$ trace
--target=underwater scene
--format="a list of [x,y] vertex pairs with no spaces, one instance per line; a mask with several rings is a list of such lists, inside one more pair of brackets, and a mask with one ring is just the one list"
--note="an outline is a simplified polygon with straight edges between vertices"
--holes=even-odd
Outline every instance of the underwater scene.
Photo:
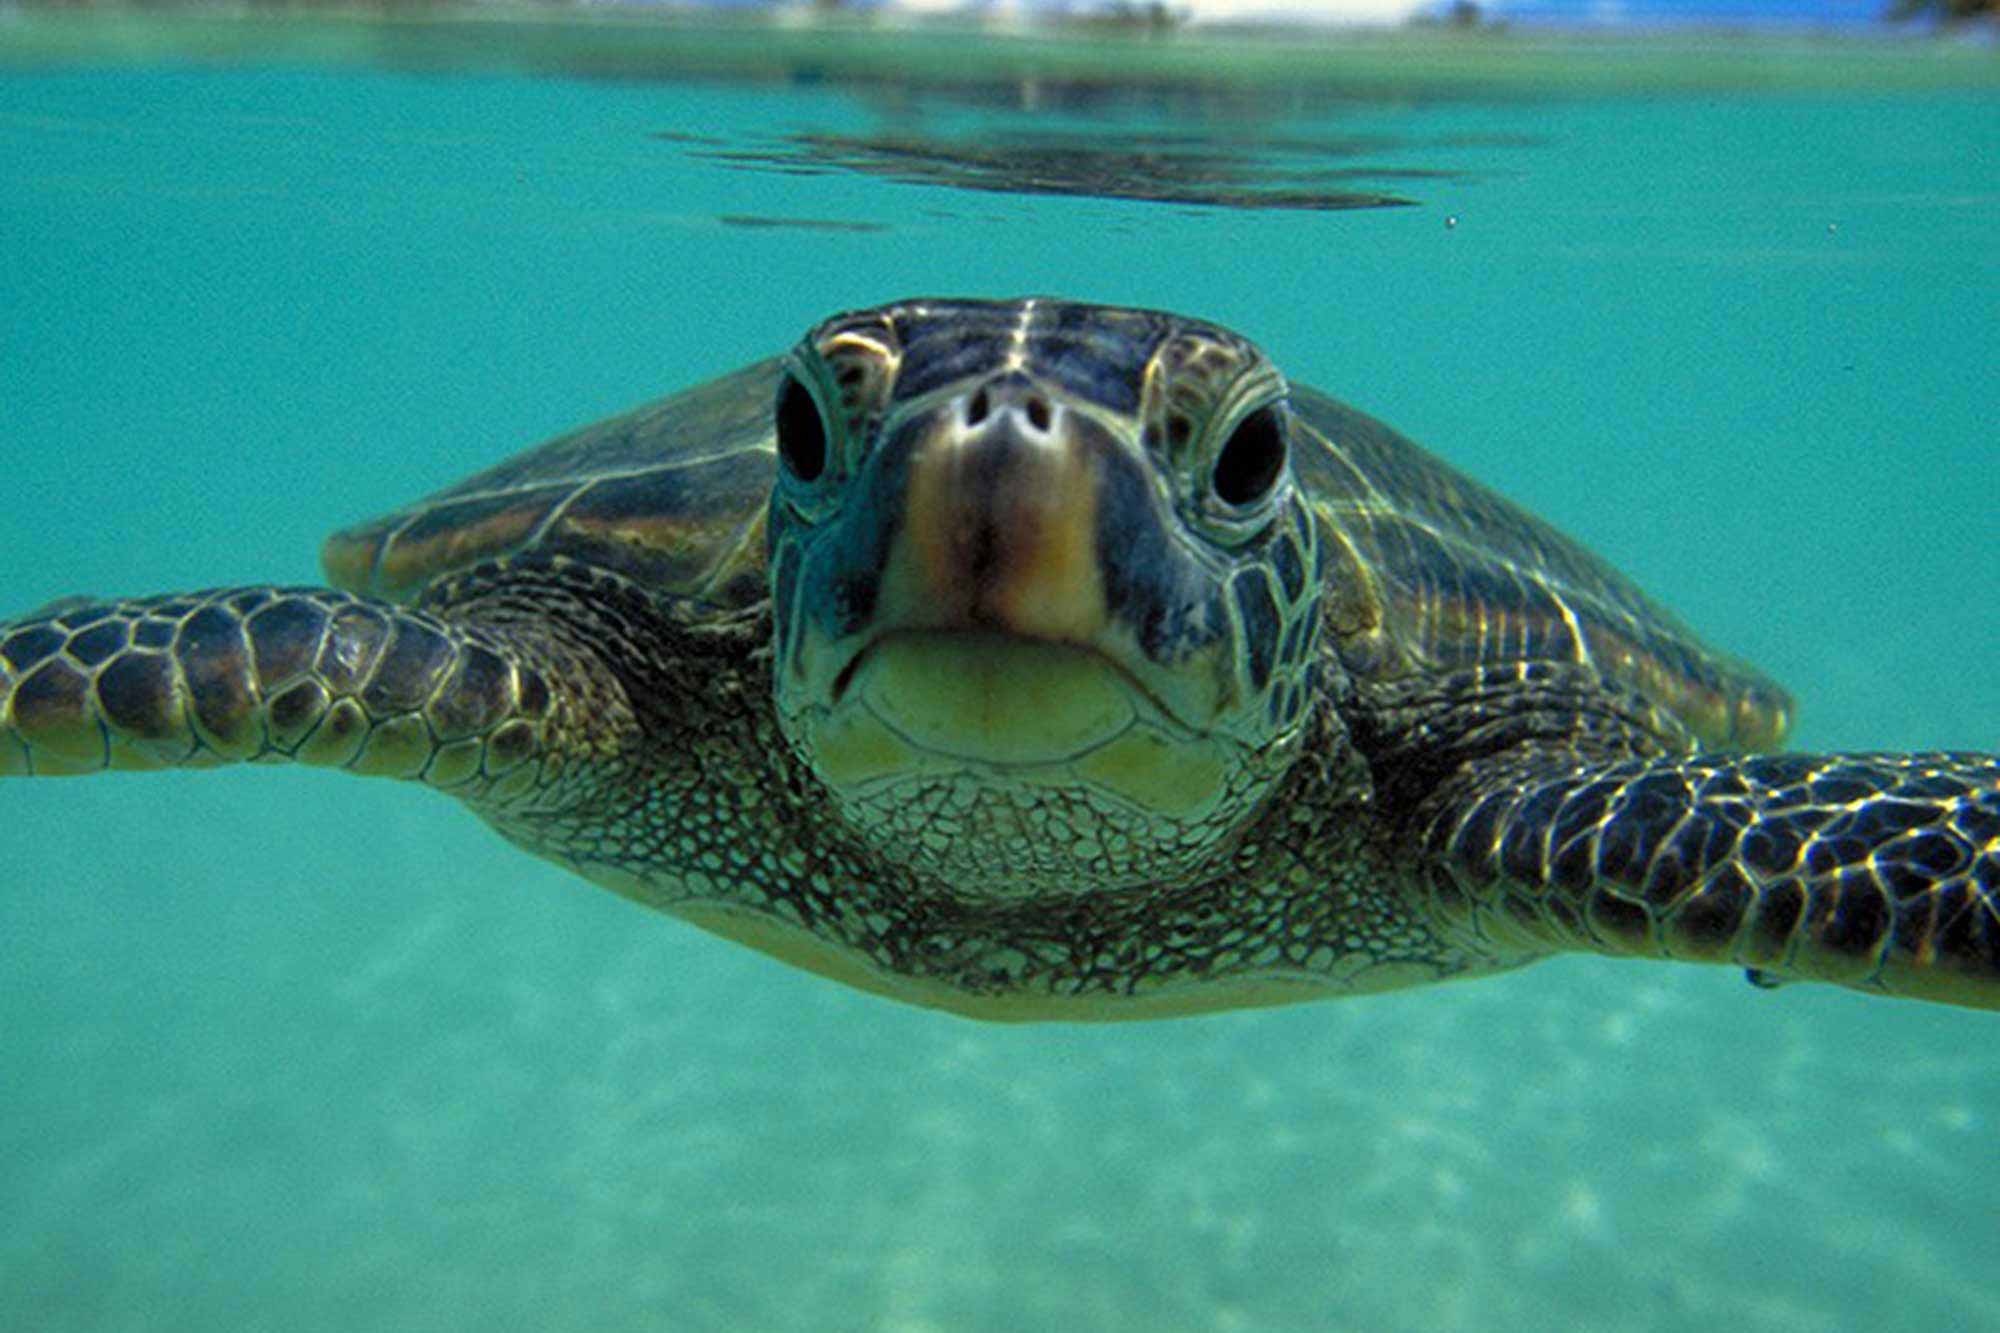
[[[2000,533],[1992,341],[2000,300],[2000,69],[1990,45],[1865,38],[1405,31],[1342,35],[876,27],[863,20],[178,18],[0,13],[0,620],[61,597],[321,581],[319,543],[552,435],[776,353],[831,313],[912,296],[1061,296],[1199,315],[1252,338],[1287,376],[1379,417],[1602,554],[1717,647],[1758,665],[1795,694],[1797,750],[2000,749]],[[1738,970],[1568,956],[1497,977],[1366,997],[1131,1024],[985,1024],[852,991],[637,906],[518,851],[437,792],[294,767],[0,784],[0,1328],[27,1330],[1027,1330],[2000,1330],[2000,1028],[1991,1014],[1803,984],[1760,990]]]

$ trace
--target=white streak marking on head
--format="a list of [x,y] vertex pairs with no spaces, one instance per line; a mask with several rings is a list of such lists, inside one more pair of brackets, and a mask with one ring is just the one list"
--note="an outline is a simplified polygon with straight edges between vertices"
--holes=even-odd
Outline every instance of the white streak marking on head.
[[1022,301],[1020,316],[1011,334],[1011,346],[1007,360],[1007,369],[1020,370],[1026,365],[1028,354],[1027,347],[1029,331],[1036,313],[1038,301],[1032,298]]

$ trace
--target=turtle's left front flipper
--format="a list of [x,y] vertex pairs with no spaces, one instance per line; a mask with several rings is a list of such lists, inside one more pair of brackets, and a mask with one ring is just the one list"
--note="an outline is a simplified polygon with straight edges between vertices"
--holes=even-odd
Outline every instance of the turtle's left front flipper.
[[505,799],[532,782],[577,702],[549,685],[536,660],[538,646],[496,627],[466,624],[418,609],[326,589],[253,587],[125,600],[66,599],[0,628],[0,777],[70,775],[114,769],[205,767],[231,762],[288,761],[422,781],[473,798]]
[[1432,801],[1422,830],[1431,905],[1441,922],[1503,951],[1571,950],[1743,965],[1755,980],[1821,980],[1872,992],[2000,1010],[2000,755],[1699,756],[1602,765],[1525,760],[1480,771]]

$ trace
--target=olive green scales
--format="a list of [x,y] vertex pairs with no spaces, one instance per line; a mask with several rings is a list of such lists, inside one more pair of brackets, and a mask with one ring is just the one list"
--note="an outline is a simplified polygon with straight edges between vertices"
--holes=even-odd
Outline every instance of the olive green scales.
[[388,517],[335,534],[323,553],[335,589],[257,587],[114,601],[71,598],[0,628],[0,775],[32,776],[286,760],[417,781],[457,796],[514,843],[627,896],[826,975],[894,997],[991,1019],[1134,1019],[1388,989],[1509,969],[1563,950],[1734,964],[1761,981],[1804,979],[1970,1006],[2000,1007],[2000,758],[1976,754],[1759,756],[1787,731],[1788,697],[1754,670],[1711,651],[1602,561],[1363,414],[1285,379],[1257,348],[1224,328],[1160,312],[1027,300],[906,302],[828,319],[787,354],[558,439]]

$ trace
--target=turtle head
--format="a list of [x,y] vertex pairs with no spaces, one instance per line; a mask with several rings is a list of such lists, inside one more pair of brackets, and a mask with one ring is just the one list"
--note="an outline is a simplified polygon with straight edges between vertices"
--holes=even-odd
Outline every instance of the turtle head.
[[1309,707],[1318,618],[1317,537],[1288,465],[1290,422],[1284,379],[1255,347],[1226,329],[1157,312],[1028,299],[1020,302],[914,301],[841,316],[815,327],[787,358],[775,401],[778,471],[770,512],[776,704],[785,738],[833,794],[842,816],[877,853],[982,900],[1056,894],[1183,880],[1216,863],[1296,756]]

